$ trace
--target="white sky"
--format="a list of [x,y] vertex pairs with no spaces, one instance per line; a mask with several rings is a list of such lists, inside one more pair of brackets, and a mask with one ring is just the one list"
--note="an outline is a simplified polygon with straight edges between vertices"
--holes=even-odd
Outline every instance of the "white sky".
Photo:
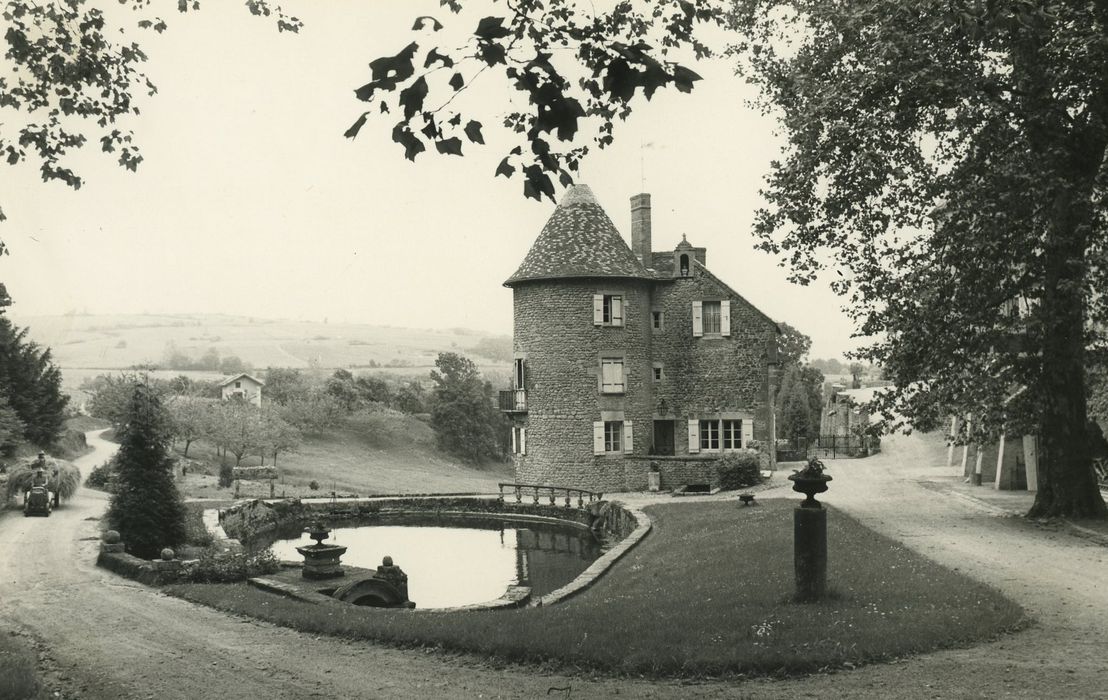
[[[145,159],[136,174],[121,170],[111,157],[93,153],[79,161],[86,185],[76,193],[60,183],[42,184],[35,169],[0,167],[0,196],[9,220],[0,227],[12,254],[0,260],[0,276],[15,301],[12,317],[83,311],[95,313],[221,313],[418,327],[459,326],[511,333],[511,291],[500,285],[519,265],[554,206],[523,199],[521,180],[491,177],[506,148],[494,138],[499,106],[493,80],[471,92],[491,105],[480,115],[489,147],[466,146],[464,159],[424,153],[412,164],[388,137],[391,121],[372,119],[355,142],[342,134],[364,109],[352,90],[369,80],[368,60],[404,48],[414,16],[431,13],[457,29],[469,29],[432,0],[285,2],[286,8],[306,22],[300,35],[278,34],[272,22],[252,17],[238,1],[203,2],[200,12],[179,15],[172,0],[153,3],[170,28],[165,34],[137,33],[151,59],[145,70],[160,90],[133,123]],[[671,249],[686,233],[691,244],[708,247],[708,267],[771,317],[792,324],[813,337],[813,357],[837,356],[856,345],[838,299],[824,286],[791,286],[774,258],[755,251],[751,225],[767,164],[778,154],[773,123],[744,104],[753,93],[723,62],[693,66],[704,77],[691,94],[661,91],[617,131],[616,144],[587,158],[579,181],[590,185],[624,236],[629,237],[629,197],[642,190],[653,194],[654,249]]]

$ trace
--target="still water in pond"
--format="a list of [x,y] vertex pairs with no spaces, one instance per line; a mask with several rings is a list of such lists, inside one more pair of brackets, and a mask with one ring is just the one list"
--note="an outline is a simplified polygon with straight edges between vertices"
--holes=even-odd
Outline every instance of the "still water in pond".
[[[490,601],[500,597],[510,585],[530,585],[533,596],[545,595],[570,582],[600,555],[600,545],[589,533],[575,530],[505,523],[496,527],[388,525],[335,528],[325,543],[349,547],[342,559],[343,565],[375,570],[387,554],[408,575],[409,597],[420,608],[450,607]],[[303,558],[294,547],[314,544],[305,533],[298,539],[277,540],[271,547],[278,559],[300,562]]]

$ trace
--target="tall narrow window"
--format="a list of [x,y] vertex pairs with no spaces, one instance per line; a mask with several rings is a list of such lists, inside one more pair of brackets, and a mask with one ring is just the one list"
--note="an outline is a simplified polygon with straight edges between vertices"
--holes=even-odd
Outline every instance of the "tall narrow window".
[[605,421],[604,426],[604,448],[605,452],[623,452],[623,421]]
[[703,330],[704,334],[719,334],[721,329],[721,305],[719,301],[703,301],[702,306]]
[[604,295],[603,302],[603,323],[607,325],[618,326],[623,326],[623,303],[622,296],[618,295]]
[[700,449],[703,451],[713,450],[718,451],[720,448],[720,423],[716,420],[703,420],[699,421]]
[[623,358],[602,358],[601,363],[601,393],[623,393],[625,389],[624,364]]
[[663,312],[659,310],[653,310],[652,313],[652,325],[654,329],[659,330],[663,330]]
[[525,362],[523,358],[515,358],[515,389],[525,389]]

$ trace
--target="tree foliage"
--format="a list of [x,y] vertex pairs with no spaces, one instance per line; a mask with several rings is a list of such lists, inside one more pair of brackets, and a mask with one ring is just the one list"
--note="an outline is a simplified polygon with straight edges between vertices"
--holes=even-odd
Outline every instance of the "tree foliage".
[[778,323],[781,333],[777,336],[778,350],[778,362],[783,366],[805,364],[812,343],[811,338],[786,322]]
[[[63,429],[68,397],[61,391],[61,371],[53,364],[50,351],[27,339],[27,329],[15,326],[2,312],[0,307],[0,396],[6,397],[8,405],[23,426],[22,438],[43,448],[52,446]],[[15,424],[8,422],[9,429]]]
[[437,371],[431,371],[431,378],[436,384],[431,414],[431,422],[440,449],[471,463],[477,463],[502,456],[505,419],[493,405],[491,385],[483,381],[475,365],[470,359],[455,353],[440,353],[436,360]]
[[[373,106],[353,123],[345,135],[354,139],[372,115],[390,120],[392,138],[412,161],[431,146],[441,155],[461,155],[468,146],[484,144],[486,124],[476,118],[484,105],[467,103],[464,93],[478,79],[497,79],[505,94],[520,95],[499,125],[514,135],[515,146],[501,159],[494,175],[522,175],[524,196],[555,198],[554,178],[567,187],[591,145],[602,148],[612,143],[614,122],[627,117],[637,97],[651,98],[657,90],[669,87],[688,93],[700,77],[682,61],[711,53],[692,31],[697,24],[717,21],[721,16],[720,3],[701,0],[662,0],[644,5],[622,1],[608,7],[585,7],[571,0],[518,0],[506,4],[503,14],[480,17],[463,15],[461,2],[444,0],[440,3],[459,17],[417,17],[413,25],[413,39],[395,53],[370,61],[370,80],[355,90],[355,96]],[[596,128],[580,139],[583,122]]]
[[[880,364],[898,388],[880,403],[890,420],[893,409],[919,429],[939,427],[951,410],[974,415],[972,440],[994,440],[999,433],[1033,432],[1040,436],[1040,482],[1032,515],[1105,516],[1106,509],[1095,485],[1087,447],[1084,375],[1087,348],[1101,345],[1098,329],[1106,319],[1106,284],[1103,165],[1108,132],[1108,4],[1046,1],[1000,3],[960,0],[945,4],[876,0],[844,4],[799,0],[783,5],[762,0],[737,0],[732,20],[740,72],[762,88],[763,107],[778,115],[787,143],[783,158],[774,165],[756,227],[763,248],[787,259],[794,279],[806,283],[828,266],[838,273],[834,286],[844,296],[862,334],[876,339],[861,355]],[[1030,401],[1008,402],[1015,391],[1026,391]]]
[[145,385],[140,384],[134,387],[120,434],[121,446],[116,460],[115,489],[112,495],[107,515],[109,526],[120,533],[128,551],[140,557],[152,558],[163,548],[176,546],[185,540],[185,509],[174,482],[168,448],[171,432],[171,422],[157,394]]
[[[0,106],[7,116],[0,128],[0,158],[8,165],[29,165],[38,169],[44,181],[58,180],[77,190],[84,182],[72,165],[78,152],[90,144],[117,159],[121,167],[134,171],[142,161],[141,151],[128,124],[139,111],[137,95],[157,93],[157,89],[141,70],[148,57],[134,37],[146,31],[166,32],[167,22],[154,14],[149,0],[119,0],[134,11],[132,21],[116,26],[101,9],[84,0],[9,0],[3,7],[5,49],[0,72]],[[298,31],[302,23],[268,0],[245,0],[250,13],[275,19],[279,31]],[[200,0],[179,0],[176,6],[180,13],[199,9]],[[6,250],[0,241],[0,255]],[[0,207],[0,222],[5,218]]]

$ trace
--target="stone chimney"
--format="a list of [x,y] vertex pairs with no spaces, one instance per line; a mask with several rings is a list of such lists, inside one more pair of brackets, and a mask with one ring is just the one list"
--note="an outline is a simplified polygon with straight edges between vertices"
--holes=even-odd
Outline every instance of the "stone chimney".
[[631,247],[633,253],[645,267],[652,268],[651,213],[651,196],[645,192],[631,197]]

